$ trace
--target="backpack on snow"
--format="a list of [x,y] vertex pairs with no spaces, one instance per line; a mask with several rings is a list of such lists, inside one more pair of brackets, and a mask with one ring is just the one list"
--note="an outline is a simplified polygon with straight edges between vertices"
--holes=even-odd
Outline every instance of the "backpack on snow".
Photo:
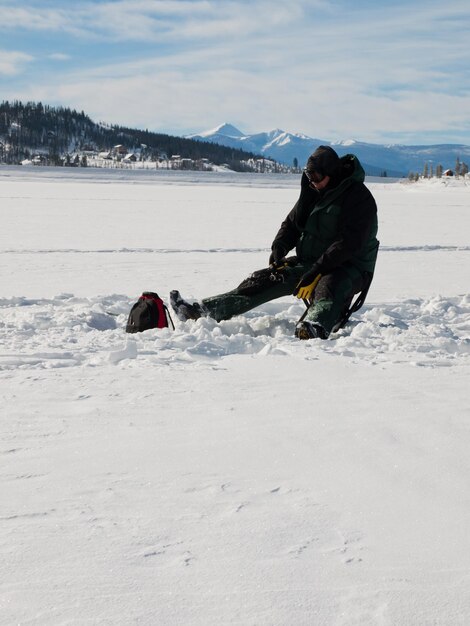
[[127,322],[126,329],[126,333],[133,333],[142,332],[149,329],[156,328],[164,328],[169,326],[168,319],[174,329],[175,328],[167,307],[157,293],[151,292],[143,292],[136,303],[132,306]]

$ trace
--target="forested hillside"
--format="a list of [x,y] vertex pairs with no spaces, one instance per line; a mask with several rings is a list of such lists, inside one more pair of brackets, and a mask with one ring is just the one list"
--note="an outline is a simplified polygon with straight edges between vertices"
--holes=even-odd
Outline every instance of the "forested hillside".
[[206,159],[215,164],[228,163],[232,169],[244,169],[242,162],[256,158],[256,155],[234,148],[159,133],[94,122],[85,112],[62,107],[56,107],[30,102],[26,103],[5,101],[0,104],[0,161],[6,163],[18,163],[37,154],[45,156],[50,164],[61,164],[66,155],[79,152],[100,152],[110,150],[119,143],[130,152],[137,151],[147,159],[155,160],[164,155],[168,157],[177,154],[185,158],[195,160]]

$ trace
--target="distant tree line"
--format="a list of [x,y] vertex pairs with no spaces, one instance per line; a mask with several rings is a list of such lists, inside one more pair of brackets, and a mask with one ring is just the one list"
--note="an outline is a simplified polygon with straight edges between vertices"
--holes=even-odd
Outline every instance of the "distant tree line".
[[440,178],[443,176],[453,176],[458,177],[467,175],[469,171],[469,166],[465,163],[460,161],[459,157],[457,156],[454,170],[450,169],[445,170],[441,164],[437,164],[434,169],[432,162],[425,162],[422,172],[410,172],[408,176],[409,180],[417,181],[421,178],[434,178],[432,177]]
[[66,154],[76,151],[93,150],[100,151],[109,150],[113,145],[121,144],[130,151],[137,149],[144,151],[146,158],[156,159],[163,154],[170,156],[176,154],[195,160],[204,158],[217,165],[225,163],[235,170],[243,170],[246,166],[241,163],[258,157],[252,153],[208,142],[204,142],[158,133],[102,123],[95,123],[82,111],[61,107],[54,107],[33,102],[5,101],[0,104],[0,161],[8,163],[18,163],[37,152],[48,155],[48,160],[52,163],[62,161]]

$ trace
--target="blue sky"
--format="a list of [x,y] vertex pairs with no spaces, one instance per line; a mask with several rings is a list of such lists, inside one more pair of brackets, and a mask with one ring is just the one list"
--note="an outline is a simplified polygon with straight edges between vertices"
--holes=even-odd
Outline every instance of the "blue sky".
[[373,0],[97,0],[88,2],[64,0],[0,0],[0,100],[30,100],[84,110],[92,119],[179,135],[199,132],[228,121],[249,134],[279,128],[327,140],[353,139],[378,143],[428,144],[437,143],[470,143],[470,3],[466,0],[392,0],[385,5]]

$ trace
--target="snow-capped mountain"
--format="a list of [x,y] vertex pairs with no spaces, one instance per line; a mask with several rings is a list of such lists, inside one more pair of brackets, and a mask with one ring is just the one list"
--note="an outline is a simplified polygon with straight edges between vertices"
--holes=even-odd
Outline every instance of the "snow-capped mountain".
[[203,137],[201,138],[212,137],[218,135],[227,137],[240,138],[244,136],[244,134],[234,126],[228,123],[224,123],[213,129],[201,133],[196,137]]
[[368,175],[379,175],[385,171],[390,176],[406,176],[410,171],[421,172],[426,162],[435,168],[439,164],[445,168],[454,168],[457,158],[464,162],[470,162],[470,146],[455,144],[433,145],[425,146],[387,145],[367,143],[354,140],[331,142],[302,134],[290,133],[280,129],[248,135],[229,123],[224,123],[214,129],[190,136],[189,138],[241,149],[268,157],[289,165],[297,159],[299,166],[303,166],[311,153],[320,145],[331,145],[341,155],[352,153],[358,156]]
[[300,165],[304,162],[315,148],[315,146],[326,143],[318,139],[314,139],[302,134],[292,134],[279,129],[249,135],[244,133],[231,124],[224,123],[213,129],[189,136],[187,138],[218,143],[222,145],[241,149],[268,157],[292,166],[293,159],[297,158]]

